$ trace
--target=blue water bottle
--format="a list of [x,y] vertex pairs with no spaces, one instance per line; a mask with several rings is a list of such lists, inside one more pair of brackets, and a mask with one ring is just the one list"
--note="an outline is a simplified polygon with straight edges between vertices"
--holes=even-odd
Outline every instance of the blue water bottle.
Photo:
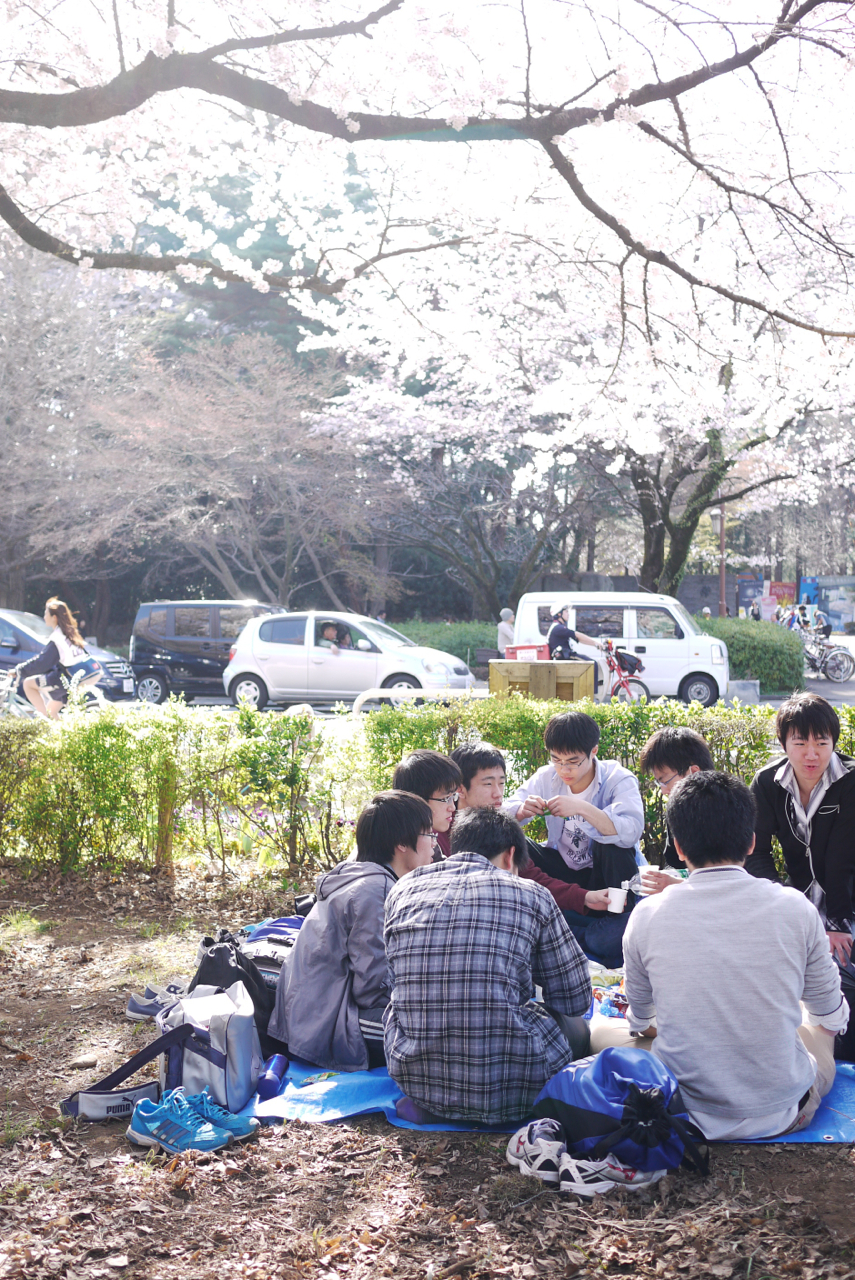
[[258,1079],[257,1086],[258,1097],[263,1101],[274,1097],[279,1093],[282,1080],[289,1066],[289,1058],[283,1054],[275,1054],[268,1059],[261,1074]]

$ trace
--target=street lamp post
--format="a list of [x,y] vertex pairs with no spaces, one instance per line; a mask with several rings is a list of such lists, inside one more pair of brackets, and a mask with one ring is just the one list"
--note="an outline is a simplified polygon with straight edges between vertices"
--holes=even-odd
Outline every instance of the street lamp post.
[[727,615],[726,590],[725,530],[724,504],[720,490],[718,495],[719,507],[709,511],[714,536],[718,536],[720,553],[719,578],[719,617],[724,619]]

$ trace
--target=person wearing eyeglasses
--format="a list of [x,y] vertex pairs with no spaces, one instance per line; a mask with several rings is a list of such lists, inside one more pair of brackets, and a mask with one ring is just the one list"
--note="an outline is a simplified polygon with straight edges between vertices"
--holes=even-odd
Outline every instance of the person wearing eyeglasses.
[[[503,804],[502,810],[524,825],[537,815],[545,818],[549,845],[543,847],[528,840],[529,856],[549,877],[581,885],[586,890],[617,888],[635,876],[637,867],[635,846],[644,829],[644,807],[635,775],[616,761],[598,759],[600,731],[595,719],[583,712],[569,712],[553,717],[546,726],[544,741],[549,760]],[[582,949],[610,967],[622,965],[621,939],[635,898],[629,895],[624,913],[564,914]]]
[[[684,778],[700,771],[712,771],[715,766],[707,743],[699,733],[685,726],[665,726],[655,732],[643,747],[639,759],[639,766],[642,773],[650,774],[667,801],[677,783]],[[663,852],[663,865],[674,870],[674,874],[651,867],[645,868],[642,875],[644,890],[647,895],[660,892],[685,876],[684,867],[673,846],[669,832],[666,827],[666,842]]]
[[450,830],[454,819],[459,791],[463,780],[459,766],[447,755],[428,749],[418,749],[403,759],[395,769],[392,780],[392,788],[407,791],[424,799],[430,805],[433,827],[432,831],[435,847],[434,862],[441,861],[450,855]]

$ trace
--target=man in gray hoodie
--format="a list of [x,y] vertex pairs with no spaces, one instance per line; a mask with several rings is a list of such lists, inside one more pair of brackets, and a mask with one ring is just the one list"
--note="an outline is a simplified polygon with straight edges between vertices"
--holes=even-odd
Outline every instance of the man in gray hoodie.
[[290,959],[281,971],[269,1033],[288,1044],[291,1053],[325,1069],[355,1071],[384,1065],[382,1017],[390,997],[390,983],[383,937],[385,899],[393,886],[412,869],[432,862],[431,807],[419,797],[399,790],[377,794],[361,814],[356,827],[357,859],[343,863],[317,879],[317,901],[302,925]]

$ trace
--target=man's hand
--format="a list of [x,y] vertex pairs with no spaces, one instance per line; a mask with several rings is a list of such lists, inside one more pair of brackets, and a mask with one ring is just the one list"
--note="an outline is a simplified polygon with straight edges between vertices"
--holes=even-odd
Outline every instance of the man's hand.
[[554,816],[560,816],[565,818],[578,814],[580,802],[576,797],[572,795],[566,796],[556,796],[551,798],[547,803],[548,811]]
[[655,868],[645,867],[641,871],[642,886],[646,895],[650,896],[660,893],[669,887],[681,881]]
[[850,959],[852,950],[852,937],[848,933],[829,931],[828,936],[831,953],[835,960],[843,966],[847,965]]
[[530,795],[518,810],[515,816],[517,821],[523,821],[534,816],[539,816],[548,811],[547,804],[543,797],[536,795]]
[[652,1039],[656,1037],[658,1033],[656,1026],[650,1026],[639,1033],[641,1037]]
[[590,910],[602,911],[608,909],[609,897],[609,892],[608,888],[586,892],[584,901],[586,907]]

